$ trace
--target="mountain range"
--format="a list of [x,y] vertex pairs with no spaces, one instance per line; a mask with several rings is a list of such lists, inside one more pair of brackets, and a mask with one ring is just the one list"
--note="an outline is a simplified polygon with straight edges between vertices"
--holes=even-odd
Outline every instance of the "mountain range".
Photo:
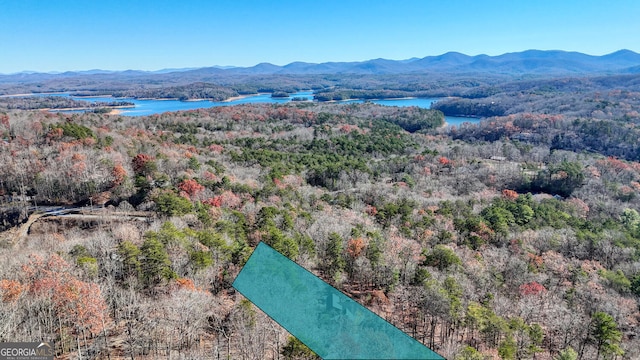
[[378,75],[391,74],[426,74],[433,73],[456,74],[480,74],[484,73],[504,75],[530,74],[534,75],[609,74],[640,73],[640,55],[630,50],[620,50],[607,55],[595,56],[582,53],[556,50],[526,50],[528,51],[508,53],[496,56],[482,55],[471,56],[456,52],[450,52],[437,56],[431,56],[401,60],[375,59],[358,62],[333,62],[317,63],[295,62],[282,66],[266,63],[261,63],[251,67],[242,67],[216,66],[200,68],[168,69],[153,71],[130,70],[122,71],[96,70],[49,73],[25,72],[8,75],[0,75],[0,82],[40,81],[61,78],[89,76],[120,77],[127,78],[134,77],[175,76],[194,78],[215,76],[254,75],[296,75],[341,74]]
[[[400,61],[383,59],[376,59],[360,62],[329,62],[320,64],[300,62],[294,62],[284,66],[278,66],[267,63],[262,63],[252,67],[227,69],[226,72],[240,74],[394,74],[421,73],[437,72],[444,73],[482,73],[486,72],[502,74],[529,73],[541,74],[556,73],[580,73],[637,72],[640,65],[640,54],[627,50],[621,50],[604,56],[594,56],[576,52],[529,50],[523,52],[509,53],[497,56],[480,55],[470,56],[455,52],[450,52],[437,56],[431,56]],[[208,68],[193,71],[209,71]]]

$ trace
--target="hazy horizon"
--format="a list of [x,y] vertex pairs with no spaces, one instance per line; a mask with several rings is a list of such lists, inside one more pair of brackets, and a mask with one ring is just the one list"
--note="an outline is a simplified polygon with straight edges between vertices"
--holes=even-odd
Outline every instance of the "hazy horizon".
[[[167,67],[155,69],[136,69],[132,68],[118,69],[93,68],[87,69],[76,69],[61,71],[57,70],[41,71],[27,69],[11,73],[0,73],[0,75],[11,75],[37,73],[57,75],[69,72],[76,72],[80,73],[93,72],[114,72],[137,71],[151,73],[166,72],[177,71],[175,72],[207,68],[218,68],[222,69],[239,68],[250,68],[262,64],[269,64],[279,66],[285,66],[299,61],[295,60],[291,62],[280,64],[275,64],[268,62],[258,62],[252,65],[247,66],[227,65],[208,65],[197,67],[190,66],[179,68],[172,67],[172,68]],[[542,49],[527,49],[527,50],[508,52],[496,55],[480,54],[467,54],[454,50],[439,54],[420,56],[416,56],[411,58],[401,59],[377,58],[341,61],[330,61],[318,63],[308,62],[304,63],[315,64],[338,62],[350,63],[363,62],[380,59],[394,61],[404,61],[415,60],[430,57],[436,57],[451,53],[458,53],[472,57],[485,55],[492,56],[498,56],[513,53],[519,53],[529,51],[558,51],[570,53],[582,53],[575,51],[556,49],[540,50]],[[628,51],[637,52],[627,49],[619,49],[609,53],[598,55],[583,53],[582,54],[590,56],[603,56],[608,55],[622,51]]]

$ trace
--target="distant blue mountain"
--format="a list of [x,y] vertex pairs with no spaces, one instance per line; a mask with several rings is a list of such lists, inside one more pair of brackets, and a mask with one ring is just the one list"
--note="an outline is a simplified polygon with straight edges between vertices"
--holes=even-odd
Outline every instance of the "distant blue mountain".
[[593,56],[577,52],[557,51],[528,50],[521,52],[508,53],[497,56],[480,55],[470,56],[456,52],[450,52],[437,56],[400,60],[375,59],[359,62],[333,62],[319,63],[295,62],[282,66],[264,63],[248,68],[236,68],[225,70],[226,74],[399,74],[422,73],[452,73],[456,74],[469,73],[522,74],[577,74],[600,73],[622,73],[640,65],[640,54],[627,50],[621,50],[604,56]]
[[249,67],[216,66],[192,69],[166,69],[155,71],[140,71],[136,70],[118,71],[98,70],[78,71],[59,73],[37,73],[29,71],[8,75],[0,75],[0,82],[45,80],[55,78],[99,75],[117,78],[156,76],[176,78],[211,79],[212,77],[242,75],[269,75],[282,74],[301,75],[324,74],[360,74],[365,75],[429,73],[456,74],[493,74],[516,75],[528,74],[539,75],[563,75],[633,73],[640,73],[640,55],[630,50],[621,50],[602,56],[594,56],[581,53],[556,50],[527,50],[527,51],[508,53],[496,56],[481,55],[471,56],[456,52],[449,52],[441,55],[403,60],[374,59],[360,62],[333,62],[317,63],[295,62],[282,66],[266,63],[262,63]]
[[509,53],[497,56],[480,55],[470,56],[457,52],[450,52],[437,56],[432,56],[402,60],[375,59],[358,62],[331,62],[319,63],[295,62],[282,66],[266,63],[261,63],[251,67],[242,67],[228,68],[214,67],[191,70],[186,72],[226,75],[261,75],[284,74],[300,75],[319,74],[399,74],[422,73],[458,73],[535,74],[564,74],[611,73],[623,72],[627,69],[636,66],[640,66],[640,55],[630,50],[621,50],[614,53],[602,56],[594,56],[576,52],[529,50],[521,52]]

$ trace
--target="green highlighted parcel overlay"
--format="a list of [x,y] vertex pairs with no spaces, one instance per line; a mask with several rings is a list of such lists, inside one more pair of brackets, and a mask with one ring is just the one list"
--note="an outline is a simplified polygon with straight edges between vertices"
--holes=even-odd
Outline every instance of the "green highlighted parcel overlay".
[[442,357],[361,305],[265,244],[261,242],[255,250],[233,283],[233,287],[322,358],[326,360],[333,359],[444,359]]

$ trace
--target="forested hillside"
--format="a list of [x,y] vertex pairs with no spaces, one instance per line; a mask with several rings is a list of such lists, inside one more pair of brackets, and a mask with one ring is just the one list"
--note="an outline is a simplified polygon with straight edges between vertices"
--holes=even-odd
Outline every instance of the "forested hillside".
[[[367,104],[300,103],[233,106],[139,117],[98,114],[71,114],[10,110],[0,113],[0,190],[2,217],[0,240],[0,341],[54,340],[60,358],[154,358],[217,359],[314,358],[308,350],[230,287],[254,247],[262,240],[449,359],[635,359],[640,357],[638,334],[640,287],[640,165],[637,153],[637,85],[583,93],[531,87],[512,96],[529,100],[506,103],[488,96],[507,96],[507,86],[465,100],[499,102],[505,109],[475,126],[445,129],[441,111]],[[53,206],[87,210],[71,216],[41,213]],[[587,110],[553,105],[564,96],[584,102]]]
[[104,112],[109,112],[108,108],[113,108],[133,106],[132,103],[124,101],[100,102],[92,102],[75,100],[67,97],[55,96],[31,96],[27,97],[17,96],[0,97],[0,109],[5,110],[14,110],[18,109],[22,110],[49,109],[63,110],[67,109],[90,109],[94,111],[98,111],[104,108]]

